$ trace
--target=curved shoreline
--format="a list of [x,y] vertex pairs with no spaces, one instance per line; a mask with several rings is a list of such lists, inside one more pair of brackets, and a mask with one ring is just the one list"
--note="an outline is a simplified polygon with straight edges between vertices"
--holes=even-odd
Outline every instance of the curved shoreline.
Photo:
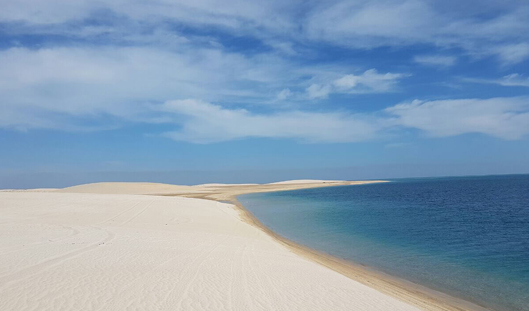
[[349,278],[376,289],[381,292],[392,296],[400,300],[411,304],[424,310],[448,310],[453,311],[457,310],[480,311],[491,310],[476,304],[426,287],[385,273],[363,265],[335,257],[292,241],[276,233],[262,223],[238,201],[236,196],[227,201],[234,205],[240,213],[242,220],[258,228],[295,253],[315,262],[331,269]]
[[369,267],[335,257],[303,245],[294,242],[276,233],[262,223],[238,201],[237,197],[244,194],[295,190],[336,186],[359,185],[374,183],[387,182],[382,180],[362,181],[315,181],[294,181],[272,184],[213,185],[181,186],[161,184],[139,183],[107,183],[86,185],[58,190],[61,192],[114,193],[123,193],[162,196],[177,196],[209,200],[231,204],[238,212],[240,220],[260,230],[294,253],[308,260],[326,267],[351,279],[423,310],[434,311],[479,311],[492,310],[474,303],[388,274]]

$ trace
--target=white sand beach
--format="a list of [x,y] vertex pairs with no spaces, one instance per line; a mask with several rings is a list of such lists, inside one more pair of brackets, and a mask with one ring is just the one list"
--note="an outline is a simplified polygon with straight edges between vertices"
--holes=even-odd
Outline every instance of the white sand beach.
[[[202,199],[173,196],[138,195],[129,193],[204,195],[219,195],[219,186],[178,186],[142,183],[102,183],[44,192],[0,191],[0,310],[419,310],[444,310],[424,300],[411,300],[399,293],[391,295],[368,286],[301,255],[283,244],[265,231],[243,219],[243,214],[235,205]],[[230,194],[247,191],[245,186],[232,186]],[[278,189],[274,186],[260,185],[261,189]]]

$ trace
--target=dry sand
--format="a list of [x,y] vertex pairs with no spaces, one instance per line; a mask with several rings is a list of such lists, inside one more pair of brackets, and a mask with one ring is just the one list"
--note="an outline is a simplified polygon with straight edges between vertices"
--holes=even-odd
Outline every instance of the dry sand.
[[[0,192],[0,310],[418,310],[457,310],[457,308],[416,291],[403,289],[399,284],[383,283],[371,274],[358,274],[360,270],[345,265],[342,270],[334,259],[289,243],[265,229],[239,206],[211,200],[233,200],[235,196],[241,193],[283,190],[357,183],[353,182],[325,182],[316,181],[261,185],[217,185],[179,186],[145,183],[98,183],[45,192]],[[179,196],[200,197],[210,199],[204,200]],[[174,195],[178,196],[154,196],[152,194]]]

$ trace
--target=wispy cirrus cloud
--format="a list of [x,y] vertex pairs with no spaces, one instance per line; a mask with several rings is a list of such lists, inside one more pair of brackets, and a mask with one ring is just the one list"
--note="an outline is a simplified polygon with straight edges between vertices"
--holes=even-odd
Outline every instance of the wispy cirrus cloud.
[[[0,2],[3,9],[0,14],[0,21],[15,22],[22,22],[45,25],[65,23],[93,18],[94,14],[109,13],[138,21],[167,20],[172,20],[187,24],[220,26],[239,31],[244,31],[244,25],[277,28],[288,26],[288,18],[283,17],[293,8],[298,5],[299,1],[291,1],[287,3],[274,0],[261,4],[238,0],[222,1],[215,0],[193,1],[186,0],[172,1],[161,0],[148,2],[120,0],[112,1],[98,1],[80,0],[76,1],[58,0],[46,1],[32,0],[10,1],[4,0]],[[278,9],[283,8],[283,13]]]
[[[0,122],[0,127],[35,128],[45,125],[53,128],[62,126],[51,121],[60,115],[63,124],[66,117],[107,115],[127,121],[142,118],[146,111],[146,106],[151,103],[162,102],[175,98],[199,97],[209,101],[223,101],[251,103],[266,102],[270,97],[269,93],[279,90],[292,80],[296,82],[297,73],[286,63],[272,56],[247,57],[238,53],[225,52],[219,49],[182,47],[177,53],[145,47],[56,47],[43,49],[12,48],[0,51],[0,93],[3,116],[12,115]],[[79,122],[72,118],[71,123]]]
[[[529,5],[524,1],[485,1],[479,7],[469,0],[457,0],[458,6],[466,9],[455,12],[452,7],[456,0],[438,1],[417,0],[335,1],[271,1],[256,3],[241,0],[167,1],[73,1],[1,0],[0,21],[4,45],[0,52],[0,89],[1,103],[0,127],[20,129],[42,128],[77,129],[88,119],[86,128],[106,128],[129,122],[165,123],[184,127],[167,135],[176,139],[197,142],[211,142],[252,137],[288,138],[314,142],[348,142],[375,139],[387,132],[409,127],[434,136],[480,133],[506,139],[515,139],[525,136],[526,98],[475,99],[420,102],[393,105],[403,99],[383,103],[387,108],[360,114],[345,106],[335,111],[304,104],[340,94],[354,103],[356,94],[384,94],[399,91],[416,63],[448,68],[465,59],[465,55],[480,59],[494,56],[503,67],[521,63],[529,59]],[[357,54],[367,53],[389,46],[391,51],[412,47],[420,47],[419,55],[413,59],[381,60],[382,66],[354,62]],[[520,75],[511,75],[498,80],[482,82],[511,86],[527,86],[527,79]],[[335,60],[329,46],[340,47],[341,62]],[[222,118],[232,120],[231,126],[224,123]],[[414,93],[406,98],[417,98]]]
[[387,92],[394,91],[399,80],[407,76],[406,74],[396,73],[378,73],[376,69],[370,69],[360,75],[348,74],[334,81],[333,84],[336,89],[341,92]]
[[[292,76],[284,74],[281,67],[272,70],[266,60],[261,70],[239,54],[226,54],[213,50],[195,50],[191,53],[174,54],[147,49],[129,48],[88,50],[73,48],[31,50],[17,48],[0,52],[0,64],[5,70],[0,72],[0,93],[3,99],[0,127],[17,129],[48,128],[67,130],[107,129],[121,122],[175,125],[179,129],[163,134],[172,139],[197,143],[207,143],[255,137],[273,138],[325,143],[365,141],[379,139],[405,128],[413,128],[432,136],[450,136],[468,133],[480,133],[505,139],[520,139],[529,133],[529,101],[526,97],[432,101],[417,101],[401,104],[369,113],[356,113],[350,110],[314,111],[294,107],[267,112],[210,102],[246,98],[251,100],[264,95],[254,87],[244,88],[254,83],[259,84],[269,80],[279,84],[265,84],[272,89],[291,82]],[[334,92],[348,92],[357,87],[383,92],[393,89],[394,85],[404,75],[390,73],[380,74],[372,69],[358,75],[345,75],[326,85]],[[289,89],[282,89],[274,96],[281,101],[295,95]],[[201,100],[181,99],[186,98],[205,98]],[[150,60],[148,66],[143,62],[145,58]],[[513,82],[517,76],[510,76]],[[230,75],[222,74],[230,70]]]
[[409,103],[405,103],[384,109],[388,113],[395,116],[394,125],[418,129],[432,136],[441,137],[453,136],[468,133],[479,133],[509,140],[521,139],[529,133],[529,97],[515,97],[513,98],[469,99],[427,101],[416,100]]
[[414,57],[414,61],[417,63],[424,65],[444,68],[453,66],[456,64],[457,58],[453,56],[437,55],[419,55]]
[[468,78],[461,79],[466,82],[478,83],[489,84],[495,84],[503,86],[512,87],[529,87],[529,78],[517,73],[513,73],[505,76],[499,79],[490,79]]
[[254,137],[292,139],[308,142],[328,143],[365,141],[382,139],[390,133],[394,134],[403,129],[415,129],[432,137],[443,137],[474,133],[482,134],[508,140],[521,139],[529,134],[529,98],[525,97],[509,98],[441,100],[435,101],[415,101],[399,104],[374,113],[326,112],[289,111],[269,114],[252,112],[245,109],[229,109],[215,104],[193,99],[169,101],[157,108],[163,111],[183,117],[181,129],[162,134],[174,140],[198,143],[209,143]]
[[[459,48],[465,50],[468,55],[479,57],[495,55],[503,64],[510,65],[521,62],[529,57],[526,46],[529,41],[527,26],[529,22],[529,5],[522,1],[489,1],[479,9],[470,1],[459,1],[457,6],[466,8],[456,13],[450,9],[452,1],[435,2],[418,0],[386,1],[335,1],[331,3],[320,3],[314,11],[310,12],[306,22],[307,35],[314,40],[323,40],[346,46],[361,48],[371,48],[385,46],[407,46],[417,44],[429,44],[449,48]],[[487,18],[475,17],[485,12],[489,13]]]
[[292,111],[266,114],[262,113],[253,113],[245,109],[228,109],[221,106],[197,100],[188,99],[165,102],[160,109],[169,113],[180,115],[186,117],[181,130],[168,132],[163,135],[175,140],[199,143],[208,143],[247,138],[280,138],[295,139],[306,142],[328,143],[333,142],[350,142],[363,141],[375,138],[380,126],[376,124],[377,120],[367,115],[339,112],[322,112]]
[[504,65],[511,65],[519,63],[529,58],[529,43],[525,42],[521,43],[502,45],[495,48],[494,50],[498,55],[500,59]]
[[14,32],[51,33],[67,32],[70,38],[81,35],[97,38],[110,35],[114,41],[124,37],[134,41],[149,41],[164,40],[162,45],[171,45],[171,37],[179,27],[167,27],[168,25],[209,30],[213,27],[238,36],[245,35],[253,36],[269,47],[293,56],[299,46],[309,42],[322,42],[358,49],[368,49],[387,46],[396,47],[427,44],[436,47],[461,49],[476,57],[495,55],[502,64],[513,65],[529,58],[527,26],[529,22],[529,6],[526,1],[512,0],[503,1],[487,0],[477,7],[474,1],[468,0],[457,1],[458,12],[453,10],[455,1],[401,0],[350,1],[345,0],[305,2],[296,0],[259,3],[237,0],[222,1],[218,0],[191,1],[187,0],[171,1],[152,1],[148,2],[119,0],[114,1],[60,0],[47,1],[29,0],[13,1],[1,0],[0,22],[6,30]]
[[[301,105],[306,98],[303,93],[307,83],[306,76],[321,79],[322,69],[308,66],[300,69],[274,55],[246,56],[242,54],[213,48],[204,48],[182,45],[178,52],[142,47],[60,47],[40,49],[12,48],[0,52],[0,91],[2,109],[11,116],[0,121],[0,127],[27,129],[42,127],[53,128],[67,127],[73,128],[78,119],[67,120],[67,116],[75,117],[84,116],[111,116],[125,122],[152,117],[146,107],[151,103],[157,103],[180,98],[199,98],[211,102],[229,102],[233,104],[256,105],[265,105],[269,102],[291,100]],[[403,75],[390,73],[380,74],[373,69],[358,75],[346,75],[309,93],[309,98],[323,98],[330,92],[352,93],[392,91],[397,82]],[[299,91],[291,90],[287,85]]]
[[409,75],[406,74],[398,73],[380,73],[375,69],[370,69],[358,75],[352,74],[345,75],[329,83],[320,84],[316,83],[312,84],[306,89],[309,99],[325,98],[332,93],[360,94],[371,93],[383,93],[396,91],[399,80]]

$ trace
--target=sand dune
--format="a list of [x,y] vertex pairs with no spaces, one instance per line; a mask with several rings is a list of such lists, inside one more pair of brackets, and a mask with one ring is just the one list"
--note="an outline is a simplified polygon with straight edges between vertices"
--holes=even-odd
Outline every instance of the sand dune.
[[215,183],[209,183],[207,184],[201,184],[193,186],[194,187],[223,187],[242,186],[250,186],[257,185],[259,184],[253,183],[249,183],[233,184]]
[[0,189],[0,192],[54,192],[59,190],[61,189],[55,188],[36,188],[34,189]]
[[[64,193],[0,192],[0,310],[353,310],[416,310],[415,308],[302,257],[294,253],[261,230],[242,221],[239,212],[231,205],[208,200],[154,196]],[[68,189],[64,191],[102,191],[159,192],[160,187],[150,184],[143,184],[127,189],[121,185],[100,184]],[[166,191],[188,191],[187,187],[160,186]]]
[[304,179],[300,180],[293,180],[283,181],[271,183],[268,183],[272,185],[291,184],[305,184],[310,183],[308,184],[321,183],[341,183],[345,181],[341,180],[319,180],[307,179]]
[[266,184],[254,184],[250,183],[242,184],[228,184],[216,183],[202,184],[191,186],[176,185],[159,183],[133,182],[103,182],[79,185],[57,190],[58,192],[77,193],[135,194],[158,194],[162,195],[173,194],[196,193],[204,193],[211,192],[213,188],[230,188],[234,189],[262,187],[263,186],[275,189],[274,186],[305,185],[321,186],[323,184],[340,184],[347,183],[346,181],[332,180],[334,181],[318,180],[292,180]]
[[165,194],[169,193],[174,194],[185,193],[190,191],[194,192],[198,191],[198,188],[193,186],[186,186],[166,184],[156,183],[132,182],[101,182],[99,183],[95,183],[79,185],[57,190],[58,192],[73,193],[88,193],[111,194]]
[[316,180],[292,180],[283,182],[264,184],[206,184],[191,186],[187,186],[156,183],[130,182],[105,182],[80,185],[57,190],[55,192],[68,193],[86,193],[109,194],[133,194],[182,196],[220,200],[232,200],[238,195],[248,193],[278,191],[322,187],[345,185],[357,185],[362,184],[383,182],[385,181],[338,181]]

